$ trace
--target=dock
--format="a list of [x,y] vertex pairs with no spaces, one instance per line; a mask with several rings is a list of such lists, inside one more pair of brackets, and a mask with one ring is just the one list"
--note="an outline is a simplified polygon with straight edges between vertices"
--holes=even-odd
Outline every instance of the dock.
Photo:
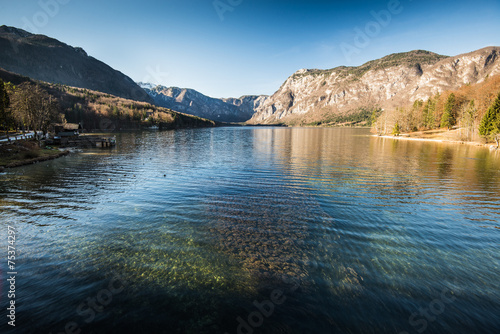
[[116,146],[116,137],[105,137],[94,135],[80,135],[73,137],[64,137],[54,138],[54,143],[62,147],[87,148],[111,148]]

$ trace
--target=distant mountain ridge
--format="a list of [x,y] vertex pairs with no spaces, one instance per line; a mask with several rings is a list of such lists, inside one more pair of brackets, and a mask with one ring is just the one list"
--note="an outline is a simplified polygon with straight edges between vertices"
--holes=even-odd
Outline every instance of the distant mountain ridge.
[[157,105],[181,112],[216,121],[225,122],[245,122],[251,119],[255,112],[268,97],[266,96],[243,96],[239,98],[230,98],[220,99],[209,97],[197,91],[192,89],[173,87],[166,87],[159,85],[156,86],[149,83],[138,83],[154,100]]
[[491,76],[500,74],[500,47],[488,47],[472,52],[452,57],[439,55],[428,51],[418,50],[390,55],[367,63],[358,67],[348,67],[342,66],[328,70],[312,70],[302,69],[290,76],[274,94],[257,107],[250,123],[282,123],[295,125],[326,122],[339,116],[354,113],[362,108],[372,108],[393,109],[407,106],[417,100],[425,100],[436,93],[456,89],[467,84],[479,83]]
[[243,96],[239,98],[212,98],[192,89],[144,84],[138,85],[131,78],[88,55],[82,48],[70,46],[50,37],[34,34],[12,27],[0,26],[0,68],[38,80],[94,90],[128,99],[150,103],[188,114],[221,122],[247,122],[251,124],[272,124],[279,123],[291,125],[322,124],[369,109],[379,108],[387,110],[408,106],[416,100],[425,100],[439,92],[457,89],[465,85],[481,83],[490,76],[500,75],[500,47],[489,47],[453,57],[444,56],[421,50],[392,54],[356,67],[340,66],[329,70],[303,69],[291,75],[272,96],[260,95]]
[[215,122],[190,115],[184,114],[165,108],[154,106],[150,103],[125,99],[101,92],[69,86],[49,83],[42,81],[35,81],[31,78],[10,72],[0,68],[0,80],[18,85],[24,84],[37,85],[51,96],[56,101],[60,112],[68,123],[79,123],[86,131],[112,132],[116,130],[134,130],[147,129],[153,126],[163,129],[195,128],[216,126]]
[[3,25],[0,29],[0,68],[38,80],[94,90],[129,99],[151,103],[153,101],[146,92],[135,83],[132,79],[102,62],[88,55],[82,48],[70,46],[55,39],[42,35],[35,35],[20,29]]

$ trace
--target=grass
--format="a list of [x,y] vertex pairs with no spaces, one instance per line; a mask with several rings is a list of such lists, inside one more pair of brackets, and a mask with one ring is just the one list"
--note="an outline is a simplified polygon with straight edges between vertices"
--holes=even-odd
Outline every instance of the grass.
[[0,145],[0,167],[14,167],[52,159],[60,156],[65,153],[57,150],[39,147],[37,142],[33,141],[20,141],[10,144]]

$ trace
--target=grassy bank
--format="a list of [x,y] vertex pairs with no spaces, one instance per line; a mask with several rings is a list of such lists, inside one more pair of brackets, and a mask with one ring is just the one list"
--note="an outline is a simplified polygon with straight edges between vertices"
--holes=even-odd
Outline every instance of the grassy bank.
[[5,144],[0,146],[0,169],[7,168],[11,168],[31,164],[38,162],[45,161],[57,158],[68,154],[70,152],[46,148],[40,148],[37,142],[33,141],[18,141],[11,144]]

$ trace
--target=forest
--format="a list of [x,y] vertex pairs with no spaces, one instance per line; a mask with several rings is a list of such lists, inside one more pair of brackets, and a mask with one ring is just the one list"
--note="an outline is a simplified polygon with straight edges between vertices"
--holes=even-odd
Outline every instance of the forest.
[[426,100],[415,100],[411,106],[401,107],[383,111],[373,125],[373,131],[380,135],[409,133],[418,131],[441,130],[458,130],[455,139],[462,141],[478,141],[482,140],[495,141],[499,144],[500,138],[500,76],[495,76],[475,85],[465,85],[456,91],[446,91],[442,93],[437,93]]
[[16,85],[10,82],[4,82],[0,77],[0,129],[8,139],[10,133],[15,133],[21,131],[31,131],[45,135],[53,129],[54,124],[79,123],[87,131],[109,132],[117,130],[136,130],[153,126],[166,129],[189,127],[196,127],[215,126],[215,122],[189,115],[182,114],[165,108],[157,107],[145,102],[139,102],[113,96],[109,94],[57,84],[52,84],[33,81],[27,78]]

